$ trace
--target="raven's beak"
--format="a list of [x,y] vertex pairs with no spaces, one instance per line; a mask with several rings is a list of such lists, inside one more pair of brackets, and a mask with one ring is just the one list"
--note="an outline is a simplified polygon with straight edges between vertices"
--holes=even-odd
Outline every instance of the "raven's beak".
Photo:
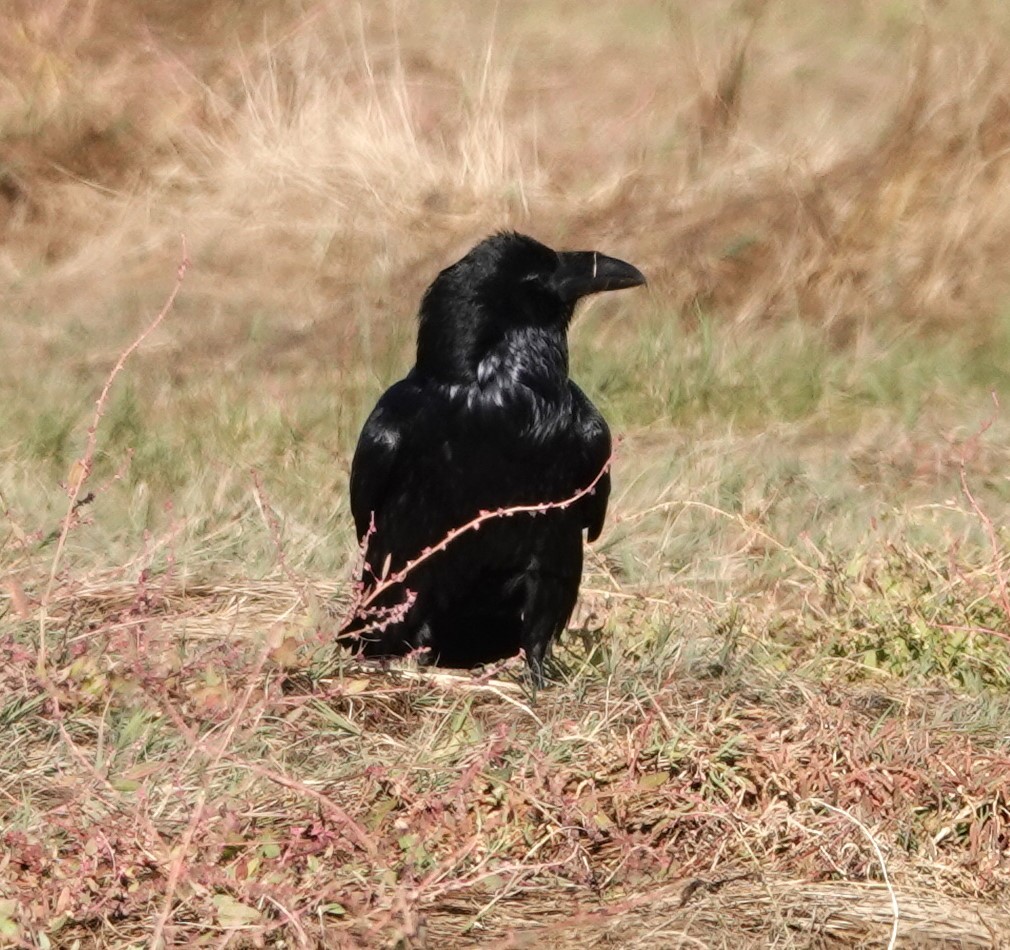
[[559,265],[550,282],[563,301],[573,302],[584,296],[600,292],[623,289],[646,284],[646,278],[637,268],[623,261],[593,251],[559,252]]

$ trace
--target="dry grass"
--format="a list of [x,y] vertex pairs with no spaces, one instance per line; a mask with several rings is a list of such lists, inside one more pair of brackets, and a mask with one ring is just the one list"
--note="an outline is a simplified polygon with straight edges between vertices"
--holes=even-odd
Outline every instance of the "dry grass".
[[[0,248],[6,366],[0,386],[0,943],[24,946],[886,946],[1002,946],[1008,941],[1010,577],[1005,531],[1010,339],[1006,323],[1010,132],[1006,8],[995,0],[952,0],[944,5],[628,2],[607,11],[563,0],[548,5],[271,3],[17,2],[0,14]],[[363,412],[409,361],[415,300],[434,272],[485,232],[510,224],[567,247],[594,246],[634,261],[650,276],[651,295],[594,302],[573,329],[574,371],[620,432],[612,519],[592,554],[575,626],[559,649],[563,679],[532,702],[511,664],[474,676],[357,666],[334,654],[331,640],[355,554],[346,502],[346,468]],[[193,263],[176,301],[141,347],[128,349],[169,293],[182,231]]]
[[[902,912],[903,939],[957,934],[967,941],[1007,921],[982,903],[1006,892],[1005,846],[1010,809],[1006,795],[1005,698],[969,699],[936,688],[912,689],[893,679],[857,688],[756,671],[760,647],[738,657],[689,655],[673,639],[641,656],[628,639],[566,655],[576,674],[530,706],[514,684],[484,678],[411,675],[343,665],[338,676],[310,677],[328,640],[277,608],[286,586],[243,590],[242,614],[276,618],[268,633],[221,635],[234,613],[235,591],[179,590],[163,579],[126,594],[121,585],[68,592],[51,606],[68,631],[63,653],[40,678],[28,649],[6,646],[3,719],[11,739],[3,757],[10,806],[5,885],[21,933],[46,932],[62,941],[93,931],[101,942],[137,941],[162,913],[170,943],[215,942],[230,931],[256,941],[280,930],[297,943],[333,946],[405,941],[436,946],[598,939],[650,945],[658,932],[713,946],[736,927],[760,945],[776,932],[802,946],[808,938],[852,934],[878,940],[890,922],[878,893],[857,884],[880,879],[880,860],[866,833],[882,848]],[[642,609],[609,605],[610,623],[642,623]],[[959,914],[936,920],[929,911],[948,905]],[[206,620],[214,604],[222,611],[216,628]]]

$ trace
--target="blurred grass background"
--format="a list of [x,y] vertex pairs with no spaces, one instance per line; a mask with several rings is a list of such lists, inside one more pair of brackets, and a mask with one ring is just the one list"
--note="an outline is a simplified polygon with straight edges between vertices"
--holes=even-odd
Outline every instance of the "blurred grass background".
[[[707,490],[679,461],[698,442],[717,442],[727,477],[761,495],[762,465],[742,446],[758,431],[788,433],[818,459],[795,457],[793,466],[847,489],[846,516],[951,491],[953,445],[975,430],[1007,383],[1006,266],[1010,117],[1003,54],[1008,14],[997,3],[857,3],[814,8],[792,3],[628,3],[604,13],[573,5],[375,5],[278,3],[120,4],[15,3],[7,10],[0,103],[0,259],[5,313],[1,456],[7,505],[33,526],[60,506],[57,482],[79,453],[92,400],[106,369],[167,292],[183,232],[195,265],[175,313],[115,392],[100,448],[108,472],[134,451],[126,478],[99,501],[95,526],[74,542],[101,552],[164,525],[164,504],[196,520],[186,533],[195,550],[214,516],[231,516],[249,495],[244,469],[259,467],[290,518],[319,532],[312,563],[333,572],[348,554],[343,486],[357,428],[378,392],[409,367],[418,295],[437,270],[494,227],[515,226],[562,247],[598,247],[636,261],[650,275],[651,295],[597,302],[573,330],[574,370],[620,431],[649,445],[618,464],[618,485],[635,483],[639,465],[660,465],[682,498]],[[995,437],[986,443],[989,473],[1003,460]]]

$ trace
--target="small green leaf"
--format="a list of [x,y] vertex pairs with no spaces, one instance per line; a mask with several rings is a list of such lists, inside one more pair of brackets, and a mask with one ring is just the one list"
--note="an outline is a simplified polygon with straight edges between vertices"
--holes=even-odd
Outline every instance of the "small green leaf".
[[664,772],[652,773],[641,776],[638,782],[639,788],[646,791],[653,790],[661,787],[668,783],[670,777]]
[[250,924],[259,920],[261,916],[260,911],[240,902],[228,894],[218,894],[213,897],[213,902],[215,906],[220,923],[224,926],[241,926]]
[[600,830],[607,831],[614,827],[614,822],[604,812],[598,812],[593,817],[594,822]]

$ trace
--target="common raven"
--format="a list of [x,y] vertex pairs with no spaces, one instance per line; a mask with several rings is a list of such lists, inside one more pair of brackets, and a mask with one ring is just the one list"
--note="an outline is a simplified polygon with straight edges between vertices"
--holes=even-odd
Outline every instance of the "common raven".
[[[602,530],[609,493],[610,432],[601,414],[569,376],[567,331],[577,300],[586,295],[645,284],[645,277],[631,264],[594,252],[557,252],[525,235],[505,231],[487,238],[437,276],[421,299],[415,368],[385,392],[364,424],[352,463],[349,502],[365,556],[360,606],[338,635],[340,642],[369,657],[390,657],[426,647],[425,661],[443,666],[467,667],[515,655],[522,647],[534,684],[543,684],[543,661],[553,639],[563,630],[575,606],[583,565],[583,529],[592,542]],[[508,507],[561,502],[592,486],[569,506],[555,505],[535,515],[484,516],[477,530],[465,530],[440,549],[446,535],[485,513]],[[409,561],[428,555],[401,577]]]

